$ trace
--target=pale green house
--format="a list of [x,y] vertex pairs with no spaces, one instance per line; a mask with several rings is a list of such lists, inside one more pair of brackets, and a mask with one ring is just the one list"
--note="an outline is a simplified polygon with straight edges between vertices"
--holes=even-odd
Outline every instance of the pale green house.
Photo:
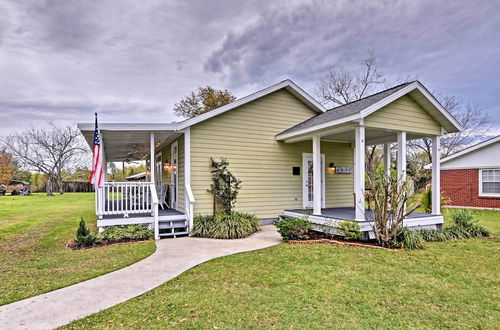
[[[236,206],[238,210],[251,213],[262,219],[276,219],[279,215],[294,216],[310,215],[306,219],[318,225],[344,220],[359,221],[363,230],[369,232],[372,225],[365,209],[365,145],[384,145],[386,170],[390,165],[390,144],[397,143],[397,168],[400,176],[404,178],[406,166],[406,144],[408,140],[431,137],[433,142],[433,191],[439,192],[439,139],[442,134],[460,131],[460,125],[418,81],[400,85],[343,106],[328,110],[290,80],[285,80],[215,110],[181,122],[141,124],[101,123],[100,130],[105,162],[120,162],[138,159],[154,159],[148,182],[105,182],[96,194],[96,211],[99,227],[135,223],[151,223],[156,229],[156,238],[189,234],[194,215],[212,213],[213,199],[208,191],[211,181],[209,159],[223,157],[229,160],[231,170],[243,183]],[[438,203],[434,203],[432,214],[416,213],[408,217],[405,226],[437,227],[443,223]],[[93,140],[94,124],[81,124],[77,125],[90,144]],[[439,194],[433,194],[433,198],[439,199]]]

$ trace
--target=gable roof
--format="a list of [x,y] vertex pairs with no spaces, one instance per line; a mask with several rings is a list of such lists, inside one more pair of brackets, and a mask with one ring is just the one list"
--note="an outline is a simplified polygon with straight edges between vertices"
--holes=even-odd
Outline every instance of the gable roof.
[[462,130],[459,124],[453,117],[428,91],[419,81],[413,81],[396,86],[332,109],[304,121],[284,131],[277,135],[277,139],[282,139],[303,134],[327,127],[333,126],[351,121],[362,119],[404,95],[411,93],[418,93],[418,96],[421,100],[421,106],[425,107],[429,111],[431,116],[437,121],[449,132],[456,132]]
[[291,80],[287,79],[276,84],[246,96],[226,105],[200,115],[183,121],[178,123],[178,129],[182,129],[193,125],[233,109],[255,100],[272,93],[281,89],[285,89],[300,100],[307,106],[319,114],[323,113],[327,110],[323,106]]
[[[466,148],[460,151],[441,159],[439,163],[443,163],[460,157],[470,153],[488,146],[498,142],[500,142],[500,135],[495,137],[494,137],[481,142]],[[424,166],[425,169],[429,169],[432,168],[432,164],[428,164]]]

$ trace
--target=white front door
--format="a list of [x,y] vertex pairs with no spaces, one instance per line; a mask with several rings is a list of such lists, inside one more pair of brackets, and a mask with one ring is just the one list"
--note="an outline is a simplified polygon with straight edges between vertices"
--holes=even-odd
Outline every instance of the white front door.
[[[313,208],[314,197],[313,178],[313,155],[309,153],[304,153],[303,156],[303,208]],[[322,208],[326,207],[325,206],[325,155],[321,153],[321,179],[322,187],[321,191],[322,199]]]
[[177,210],[178,208],[178,145],[177,141],[171,144],[171,188],[172,188],[170,193],[171,197],[171,204],[173,209]]

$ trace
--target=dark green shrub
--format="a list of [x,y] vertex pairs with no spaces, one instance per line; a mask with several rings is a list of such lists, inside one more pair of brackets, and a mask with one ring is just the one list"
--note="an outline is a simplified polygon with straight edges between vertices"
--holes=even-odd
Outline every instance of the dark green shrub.
[[87,228],[85,221],[81,218],[78,229],[77,230],[76,237],[76,241],[80,247],[90,247],[94,246],[99,243],[99,238],[95,235],[91,234],[90,229]]
[[275,224],[278,229],[278,231],[281,235],[284,240],[305,240],[309,239],[308,233],[312,229],[312,225],[306,220],[299,218],[285,218]]
[[424,241],[421,236],[417,231],[413,231],[407,228],[402,228],[396,237],[391,243],[392,246],[397,248],[412,249],[424,249]]
[[218,213],[214,216],[210,215],[199,215],[194,218],[194,222],[192,234],[193,236],[222,239],[234,239],[247,237],[259,230],[260,230],[259,220],[254,215],[238,212],[234,212],[230,214],[222,213]]
[[145,240],[150,239],[154,235],[152,230],[148,229],[148,225],[138,224],[133,225],[113,226],[105,227],[99,235],[100,238],[109,242],[121,241],[126,240]]
[[191,232],[192,237],[193,236],[200,237],[210,237],[210,234],[212,229],[214,225],[214,216],[212,215],[197,215],[194,217],[193,224],[193,228]]
[[357,222],[353,221],[342,221],[337,225],[337,229],[340,234],[343,235],[346,240],[357,240],[361,238],[362,237],[361,228],[359,224]]

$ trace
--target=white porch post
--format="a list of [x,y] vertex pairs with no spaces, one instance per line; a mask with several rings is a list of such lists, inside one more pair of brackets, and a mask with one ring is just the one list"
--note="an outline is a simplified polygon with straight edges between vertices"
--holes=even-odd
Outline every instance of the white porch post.
[[432,202],[432,214],[440,214],[440,136],[433,136],[432,139]]
[[401,185],[406,181],[406,168],[407,164],[406,157],[406,132],[398,132],[397,137],[397,174],[398,178],[397,178]]
[[155,139],[154,134],[152,131],[150,134],[150,167],[150,181],[153,183],[155,183]]
[[313,146],[313,205],[313,215],[321,215],[322,197],[322,193],[321,170],[321,159],[320,140],[320,136],[315,136],[312,138]]
[[184,194],[185,202],[185,211],[189,225],[189,231],[191,232],[193,228],[194,211],[194,207],[193,205],[194,201],[190,197],[190,193],[192,193],[191,188],[191,162],[190,151],[191,147],[190,146],[190,127],[187,127],[184,131],[184,178],[185,190]]
[[355,216],[356,220],[361,221],[365,221],[365,127],[362,125],[355,127],[355,139],[354,162],[354,184],[355,206],[354,204],[355,212]]
[[391,152],[391,147],[390,143],[385,143],[384,146],[384,155],[383,153],[384,161],[384,173],[388,176],[390,176],[391,155],[390,150]]

